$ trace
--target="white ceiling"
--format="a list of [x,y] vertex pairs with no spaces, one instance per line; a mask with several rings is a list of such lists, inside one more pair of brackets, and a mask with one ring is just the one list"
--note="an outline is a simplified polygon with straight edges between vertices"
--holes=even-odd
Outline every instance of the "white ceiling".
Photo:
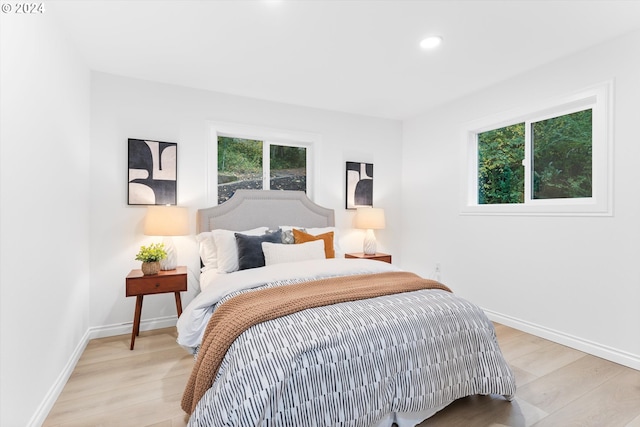
[[[137,78],[292,104],[394,119],[409,118],[437,105],[465,95],[545,63],[640,28],[640,1],[593,0],[475,1],[330,0],[248,1],[239,0],[213,1],[53,1],[46,4],[46,15],[54,17],[92,69]],[[423,36],[441,34],[445,42],[435,51],[422,51],[418,45]]]

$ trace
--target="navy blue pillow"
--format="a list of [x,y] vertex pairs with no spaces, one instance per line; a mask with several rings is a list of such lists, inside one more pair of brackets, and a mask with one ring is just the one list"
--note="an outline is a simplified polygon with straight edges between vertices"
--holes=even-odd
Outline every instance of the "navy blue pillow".
[[235,233],[235,235],[238,251],[238,260],[239,270],[254,268],[265,266],[265,260],[262,248],[262,242],[278,243],[282,243],[282,234],[280,229],[278,231],[259,236],[250,236],[239,233]]

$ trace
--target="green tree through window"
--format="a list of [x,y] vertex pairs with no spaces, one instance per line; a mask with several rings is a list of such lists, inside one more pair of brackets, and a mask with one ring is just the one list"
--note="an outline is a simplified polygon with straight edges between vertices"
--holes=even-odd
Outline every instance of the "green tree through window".
[[525,153],[525,123],[520,123],[509,126],[485,132],[478,134],[478,204],[487,204],[524,203],[524,168],[522,164]]
[[537,122],[532,124],[533,168],[533,199],[579,198],[592,196],[592,110],[591,109]]
[[[534,122],[523,122],[477,134],[478,164],[478,204],[518,204],[525,203],[526,191],[525,184],[526,180],[523,159],[531,158],[531,199],[587,198],[592,196],[592,109],[586,110]],[[526,129],[529,125],[532,152],[529,156],[526,152]]]
[[[226,175],[230,178],[223,178],[223,180],[238,178],[247,175],[255,175],[262,176],[262,164],[263,154],[262,141],[238,138],[220,136],[218,139],[218,171],[219,175]],[[219,177],[219,184],[221,182]]]

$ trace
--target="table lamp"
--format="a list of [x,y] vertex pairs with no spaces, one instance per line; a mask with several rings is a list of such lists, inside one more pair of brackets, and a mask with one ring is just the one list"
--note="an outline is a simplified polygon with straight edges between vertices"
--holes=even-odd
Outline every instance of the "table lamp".
[[377,249],[376,239],[373,230],[376,229],[385,229],[385,217],[384,210],[380,208],[363,207],[361,208],[357,208],[356,219],[355,224],[356,228],[366,229],[366,232],[363,244],[363,252],[367,255],[372,255],[376,253]]
[[163,242],[165,250],[167,254],[166,258],[160,261],[162,270],[172,270],[176,268],[177,264],[177,251],[173,241],[172,236],[189,235],[188,212],[187,208],[174,206],[148,206],[144,224],[144,235],[160,236],[164,237]]

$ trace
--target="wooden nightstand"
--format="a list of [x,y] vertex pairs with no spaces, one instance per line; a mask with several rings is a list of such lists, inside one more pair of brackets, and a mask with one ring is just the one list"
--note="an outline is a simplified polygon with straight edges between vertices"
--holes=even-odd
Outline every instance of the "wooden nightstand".
[[344,258],[361,259],[369,259],[381,261],[389,263],[392,263],[392,256],[388,254],[381,253],[377,253],[372,255],[367,255],[363,253],[346,253]]
[[174,270],[160,271],[158,274],[145,276],[140,269],[133,269],[126,278],[126,296],[137,296],[132,334],[131,339],[130,350],[134,349],[135,337],[139,335],[140,319],[144,295],[174,292],[178,318],[182,313],[182,307],[180,293],[182,291],[187,291],[187,270],[185,266],[179,266]]

